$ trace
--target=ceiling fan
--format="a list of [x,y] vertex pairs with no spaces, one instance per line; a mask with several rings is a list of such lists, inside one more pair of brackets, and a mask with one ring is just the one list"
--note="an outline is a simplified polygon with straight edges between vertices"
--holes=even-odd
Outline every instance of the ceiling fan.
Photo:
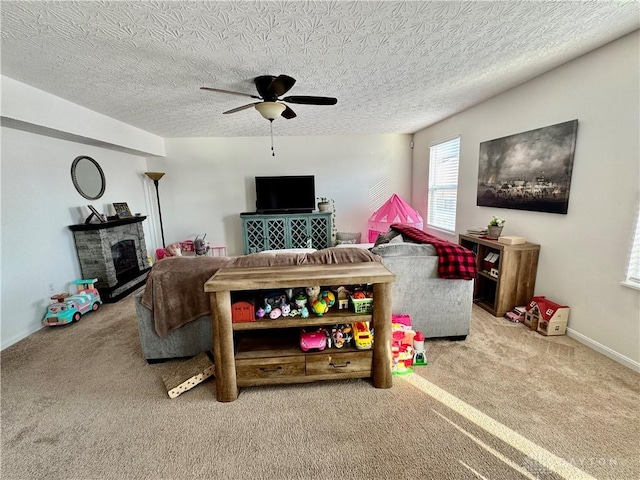
[[296,81],[293,77],[285,75],[274,76],[268,75],[255,77],[254,82],[259,95],[255,95],[208,87],[199,87],[203,90],[239,95],[261,100],[262,101],[252,103],[223,112],[223,114],[229,114],[238,112],[253,107],[260,112],[263,117],[271,121],[281,116],[286,119],[291,119],[296,117],[295,112],[288,106],[281,102],[297,104],[318,105],[336,105],[337,99],[332,97],[312,96],[288,96],[283,98],[279,98],[285,94],[292,88]]

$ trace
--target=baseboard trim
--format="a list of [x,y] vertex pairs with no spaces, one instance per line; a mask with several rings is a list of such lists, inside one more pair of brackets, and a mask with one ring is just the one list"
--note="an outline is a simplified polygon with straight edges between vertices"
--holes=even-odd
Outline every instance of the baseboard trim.
[[26,329],[8,339],[3,338],[1,343],[0,350],[3,350],[8,347],[26,338],[32,334],[40,330],[45,327],[38,322],[38,324],[33,326],[32,328]]
[[613,350],[570,328],[567,328],[567,336],[573,338],[579,342],[595,350],[613,360],[639,373],[640,373],[640,363],[633,360]]

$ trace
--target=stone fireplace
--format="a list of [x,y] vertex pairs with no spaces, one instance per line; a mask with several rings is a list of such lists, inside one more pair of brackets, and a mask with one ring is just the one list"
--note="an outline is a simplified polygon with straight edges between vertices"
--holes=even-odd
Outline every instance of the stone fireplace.
[[146,219],[145,215],[102,222],[74,225],[69,227],[73,232],[83,278],[98,278],[97,287],[104,302],[115,302],[143,284],[150,269],[147,259],[147,253],[142,223]]

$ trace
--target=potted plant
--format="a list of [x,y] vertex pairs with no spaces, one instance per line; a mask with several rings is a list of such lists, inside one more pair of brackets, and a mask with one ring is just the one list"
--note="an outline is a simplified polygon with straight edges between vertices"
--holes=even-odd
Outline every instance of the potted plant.
[[317,200],[318,204],[317,204],[319,212],[320,211],[330,211],[332,210],[331,206],[332,200],[329,199],[325,197],[318,197]]
[[499,218],[493,215],[488,224],[488,232],[487,237],[497,239],[501,234],[503,227],[505,223],[505,219]]

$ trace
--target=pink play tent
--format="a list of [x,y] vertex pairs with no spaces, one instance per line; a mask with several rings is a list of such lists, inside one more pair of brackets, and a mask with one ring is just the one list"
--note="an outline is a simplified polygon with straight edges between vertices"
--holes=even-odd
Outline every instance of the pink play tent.
[[422,230],[423,226],[423,220],[419,213],[397,195],[393,194],[382,206],[371,215],[368,221],[368,238],[369,242],[375,242],[377,238],[378,234],[386,232],[393,223],[401,223],[409,225]]

